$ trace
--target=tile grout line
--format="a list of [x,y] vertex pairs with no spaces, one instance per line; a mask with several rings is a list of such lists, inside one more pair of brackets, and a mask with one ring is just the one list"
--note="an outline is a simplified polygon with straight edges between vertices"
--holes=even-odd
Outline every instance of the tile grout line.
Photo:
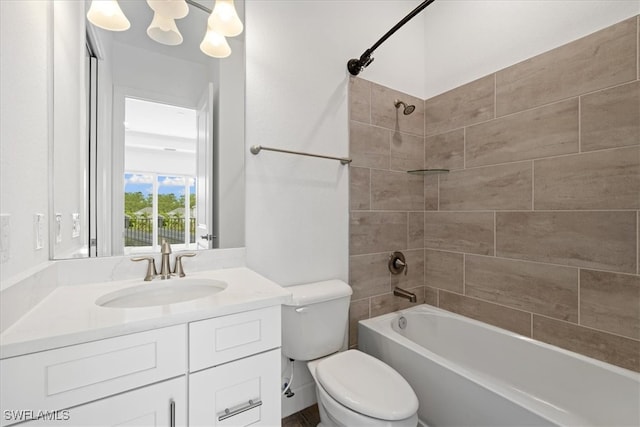
[[493,220],[494,231],[493,235],[494,239],[494,252],[493,257],[497,257],[497,211],[493,211],[494,221]]
[[463,282],[463,295],[467,296],[466,295],[466,253],[463,253],[463,264],[462,268]]
[[467,127],[463,127],[463,169],[466,169],[466,152],[467,154],[466,145],[466,133]]
[[531,206],[531,211],[535,211],[535,162],[533,159],[531,162],[532,175],[532,180],[531,187],[532,191]]
[[578,97],[578,115],[577,119],[578,123],[578,153],[582,153],[583,152],[582,145],[582,119],[581,121],[582,115],[582,95]]
[[581,278],[581,268],[578,268],[577,281],[577,321],[578,325],[582,325],[581,322]]

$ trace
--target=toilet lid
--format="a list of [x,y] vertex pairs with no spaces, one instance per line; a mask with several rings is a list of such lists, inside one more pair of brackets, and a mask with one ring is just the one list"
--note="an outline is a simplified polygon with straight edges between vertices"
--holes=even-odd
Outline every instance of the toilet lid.
[[374,357],[356,350],[351,350],[330,356],[318,364],[316,370],[317,380],[330,396],[341,404],[361,414],[375,418],[392,421],[404,419],[410,417],[416,413],[418,408],[418,400],[410,385],[392,368]]

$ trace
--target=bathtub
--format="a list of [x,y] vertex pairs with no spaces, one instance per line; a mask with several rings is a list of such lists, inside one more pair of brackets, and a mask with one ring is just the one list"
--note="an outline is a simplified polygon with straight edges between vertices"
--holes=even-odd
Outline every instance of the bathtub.
[[384,361],[398,371],[412,386],[418,397],[420,404],[418,415],[421,422],[429,426],[640,426],[640,374],[543,343],[427,305],[420,305],[412,308],[359,322],[359,349]]

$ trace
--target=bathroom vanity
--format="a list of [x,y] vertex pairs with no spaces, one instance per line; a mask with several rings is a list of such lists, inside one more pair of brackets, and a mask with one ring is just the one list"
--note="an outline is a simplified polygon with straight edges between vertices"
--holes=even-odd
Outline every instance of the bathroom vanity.
[[[178,303],[132,308],[103,307],[98,304],[103,296],[124,291],[140,284],[137,280],[57,288],[50,296],[2,334],[1,361],[2,426],[40,417],[25,424],[79,426],[104,425],[194,426],[235,425],[280,425],[280,305],[291,298],[287,290],[246,268],[234,268],[193,274],[197,280],[214,279],[227,285],[225,289],[212,295]],[[181,279],[169,279],[178,287]],[[161,281],[153,281],[146,286],[153,287]]]

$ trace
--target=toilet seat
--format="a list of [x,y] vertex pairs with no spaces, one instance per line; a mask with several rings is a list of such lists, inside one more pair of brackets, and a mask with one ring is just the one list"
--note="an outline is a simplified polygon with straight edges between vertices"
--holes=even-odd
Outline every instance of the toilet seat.
[[324,390],[335,400],[346,407],[361,414],[378,419],[394,421],[408,418],[416,414],[418,407],[418,400],[410,385],[392,368],[374,357],[356,350],[349,350],[329,357],[320,361],[315,370],[317,380]]

